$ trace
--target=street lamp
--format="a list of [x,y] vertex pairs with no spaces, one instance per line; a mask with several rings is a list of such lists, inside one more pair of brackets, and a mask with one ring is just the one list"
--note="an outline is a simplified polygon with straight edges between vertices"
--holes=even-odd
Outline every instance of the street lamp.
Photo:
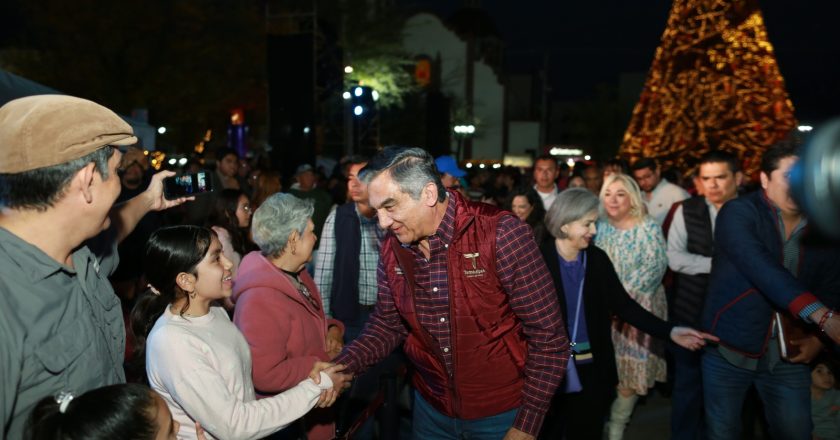
[[475,131],[475,126],[471,124],[467,125],[456,125],[453,129],[457,136],[458,135],[470,135],[474,133]]
[[457,142],[457,148],[456,157],[459,161],[461,158],[461,153],[463,141],[466,138],[472,137],[476,130],[476,127],[472,124],[458,124],[453,127],[453,131],[454,131]]
[[345,129],[346,149],[349,154],[362,147],[372,147],[378,142],[378,116],[377,102],[380,96],[379,92],[366,85],[354,85],[342,93],[345,103]]

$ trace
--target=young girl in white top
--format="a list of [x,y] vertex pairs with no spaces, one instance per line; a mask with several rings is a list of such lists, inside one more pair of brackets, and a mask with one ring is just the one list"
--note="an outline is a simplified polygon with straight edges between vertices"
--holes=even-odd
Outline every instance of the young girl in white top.
[[274,397],[256,400],[252,382],[250,350],[244,338],[217,302],[230,296],[232,291],[231,262],[223,255],[220,241],[210,229],[192,226],[178,226],[157,230],[146,245],[145,266],[150,289],[132,310],[132,329],[136,337],[137,354],[142,354],[145,346],[146,373],[150,386],[161,395],[181,427],[178,439],[196,439],[195,422],[199,423],[209,438],[233,439],[255,439],[264,437],[281,429],[302,416],[315,406],[329,406],[335,399],[337,393],[331,389],[339,368],[328,370],[315,377],[319,383],[309,379]]

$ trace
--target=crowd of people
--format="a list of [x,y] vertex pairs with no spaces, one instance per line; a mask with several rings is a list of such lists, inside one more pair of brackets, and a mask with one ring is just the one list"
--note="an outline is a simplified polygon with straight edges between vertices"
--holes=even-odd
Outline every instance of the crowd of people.
[[121,118],[97,103],[67,96],[45,95],[14,100],[0,108],[0,430],[3,438],[275,439],[388,438],[364,410],[375,404],[382,374],[398,374],[410,383],[411,436],[416,439],[621,439],[638,400],[660,382],[672,382],[672,439],[737,439],[743,430],[742,408],[751,387],[758,393],[771,437],[789,439],[840,438],[840,414],[831,354],[839,340],[840,249],[811,225],[790,196],[788,176],[799,155],[794,140],[782,141],[765,152],[757,185],[750,189],[734,155],[714,150],[700,157],[685,188],[654,160],[580,162],[571,169],[550,155],[536,157],[532,169],[463,170],[452,156],[434,157],[420,148],[386,147],[371,157],[342,158],[334,172],[300,163],[289,183],[266,163],[256,167],[227,148],[215,152],[212,193],[170,200],[164,196],[163,182],[173,171],[154,172],[131,129]]

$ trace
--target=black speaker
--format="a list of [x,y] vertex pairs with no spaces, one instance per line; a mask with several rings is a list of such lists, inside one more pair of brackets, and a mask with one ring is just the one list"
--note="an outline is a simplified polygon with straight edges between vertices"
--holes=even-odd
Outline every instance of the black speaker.
[[273,166],[278,167],[285,178],[291,177],[297,165],[304,163],[315,164],[314,140],[315,104],[315,87],[314,38],[312,34],[294,34],[292,35],[269,35],[267,42],[268,86],[269,141],[272,148],[271,157]]

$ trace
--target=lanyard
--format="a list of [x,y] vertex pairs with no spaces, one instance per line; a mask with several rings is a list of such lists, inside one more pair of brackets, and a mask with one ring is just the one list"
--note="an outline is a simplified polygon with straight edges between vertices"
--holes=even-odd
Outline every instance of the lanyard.
[[587,253],[583,252],[582,263],[582,274],[580,282],[575,314],[574,325],[572,332],[571,345],[573,348],[576,344],[576,340],[579,324],[579,320],[582,301],[582,295],[586,270],[586,254]]

